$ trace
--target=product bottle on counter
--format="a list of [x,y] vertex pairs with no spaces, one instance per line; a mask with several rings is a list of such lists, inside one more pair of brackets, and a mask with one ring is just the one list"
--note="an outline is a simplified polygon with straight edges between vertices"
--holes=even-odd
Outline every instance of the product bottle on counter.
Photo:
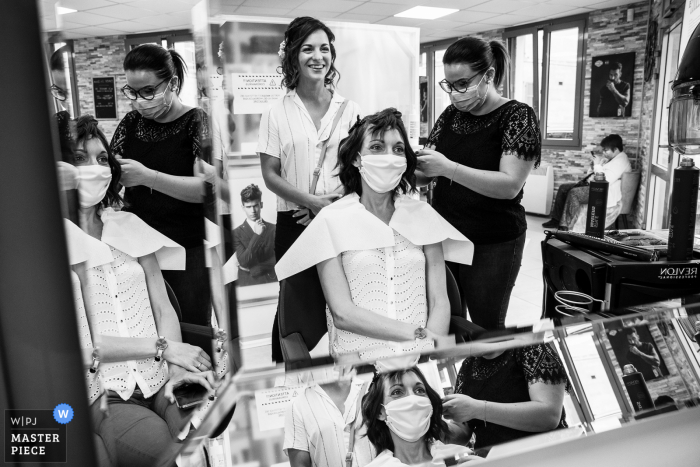
[[683,157],[679,167],[674,169],[673,191],[671,196],[668,249],[668,261],[687,261],[693,258],[694,235],[697,210],[698,188],[700,176],[700,169],[694,166],[693,158]]
[[640,372],[638,372],[632,364],[626,364],[623,369],[623,375],[622,379],[628,394],[632,402],[633,408],[636,412],[648,409],[652,409],[655,407],[643,376]]
[[589,184],[589,195],[585,234],[603,239],[605,226],[609,183],[606,181],[604,172],[596,172],[592,180]]

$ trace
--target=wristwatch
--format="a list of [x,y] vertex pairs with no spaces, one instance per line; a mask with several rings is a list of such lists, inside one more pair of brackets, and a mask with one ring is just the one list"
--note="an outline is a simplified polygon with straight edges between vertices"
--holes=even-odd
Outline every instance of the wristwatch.
[[419,327],[415,329],[414,334],[414,339],[418,340],[419,339],[425,339],[427,338],[427,334],[426,330],[422,327]]
[[93,361],[91,368],[89,369],[90,373],[96,373],[98,367],[100,362],[99,347],[95,347],[93,350],[92,355],[92,363]]
[[155,362],[160,362],[162,357],[163,352],[167,349],[168,345],[167,341],[166,340],[163,336],[159,336],[158,340],[156,341],[156,345],[157,353],[155,357]]

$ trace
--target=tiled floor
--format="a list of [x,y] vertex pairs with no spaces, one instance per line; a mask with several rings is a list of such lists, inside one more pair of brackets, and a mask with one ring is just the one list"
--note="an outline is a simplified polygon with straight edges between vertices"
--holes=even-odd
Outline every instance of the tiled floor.
[[550,219],[531,215],[527,215],[528,230],[526,234],[527,240],[520,271],[514,288],[512,292],[506,322],[506,326],[515,326],[529,324],[539,319],[542,313],[543,286],[542,271],[541,242],[544,238],[544,228],[540,225]]

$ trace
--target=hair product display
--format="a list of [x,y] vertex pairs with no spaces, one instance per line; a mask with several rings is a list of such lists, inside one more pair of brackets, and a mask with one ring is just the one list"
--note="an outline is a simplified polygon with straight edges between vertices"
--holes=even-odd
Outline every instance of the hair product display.
[[589,185],[590,189],[589,193],[588,208],[586,219],[586,223],[585,234],[594,237],[603,238],[604,234],[609,184],[605,178],[605,174],[601,172],[596,172]]
[[643,410],[651,409],[655,408],[654,404],[643,376],[633,365],[629,364],[624,366],[622,379],[628,394],[632,402],[633,408],[636,412]]
[[668,261],[684,261],[692,259],[693,255],[694,234],[697,210],[698,188],[700,176],[700,169],[694,166],[693,159],[684,156],[679,167],[674,169],[673,178],[673,191],[671,196],[669,230],[668,251]]

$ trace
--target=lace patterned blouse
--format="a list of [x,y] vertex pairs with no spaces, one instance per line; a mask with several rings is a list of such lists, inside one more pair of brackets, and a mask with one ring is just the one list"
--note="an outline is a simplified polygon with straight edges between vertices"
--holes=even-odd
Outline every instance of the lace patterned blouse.
[[[459,111],[452,105],[448,106],[438,119],[428,139],[428,143],[449,159],[467,167],[489,171],[498,171],[502,155],[513,155],[522,160],[535,161],[534,166],[538,167],[540,160],[541,138],[538,120],[532,108],[520,102],[512,100],[487,114],[478,116]],[[451,183],[449,178],[438,177],[434,192],[433,207],[447,220],[475,244],[501,243],[515,239],[525,232],[527,227],[524,210],[520,203],[523,193],[523,189],[512,199],[495,199],[476,192],[458,183]]]
[[[158,335],[148,293],[144,271],[137,259],[115,248],[110,246],[114,260],[108,264],[87,269],[87,287],[83,288],[84,298],[88,306],[95,332],[104,336],[111,336],[141,338],[157,338]],[[100,378],[105,389],[115,391],[125,400],[129,399],[137,384],[146,398],[153,396],[168,380],[167,364],[164,359],[157,363],[153,357],[143,359],[100,364],[99,369]]]
[[[418,327],[425,327],[428,318],[425,256],[422,247],[415,245],[394,230],[395,246],[365,250],[349,250],[341,254],[342,265],[350,288],[353,303],[358,306],[395,320],[412,324]],[[326,311],[331,355],[357,352],[363,360],[367,360],[393,356],[405,352],[421,352],[433,349],[433,343],[429,340],[418,340],[404,343],[386,341],[368,337],[335,328],[330,308],[326,307]]]
[[[556,385],[564,384],[567,393],[572,389],[564,367],[555,349],[549,343],[531,346],[508,350],[496,358],[470,357],[464,360],[458,375],[455,393],[464,394],[478,400],[502,403],[530,402],[529,387],[534,384],[541,383]],[[475,419],[467,422],[476,436],[475,448],[480,449],[531,435],[534,433],[519,430]],[[563,406],[558,429],[567,427]]]
[[[203,109],[193,108],[172,122],[161,123],[143,117],[136,111],[129,112],[119,124],[115,132],[110,145],[112,153],[121,157],[136,160],[149,168],[165,174],[188,177],[194,176],[194,164],[197,158],[203,158],[203,147],[201,142],[207,137],[208,127],[207,117]],[[146,186],[126,187],[125,198],[128,206],[123,209],[135,214],[164,235],[186,248],[201,246],[204,238],[204,208],[202,203],[191,203],[179,200]]]

